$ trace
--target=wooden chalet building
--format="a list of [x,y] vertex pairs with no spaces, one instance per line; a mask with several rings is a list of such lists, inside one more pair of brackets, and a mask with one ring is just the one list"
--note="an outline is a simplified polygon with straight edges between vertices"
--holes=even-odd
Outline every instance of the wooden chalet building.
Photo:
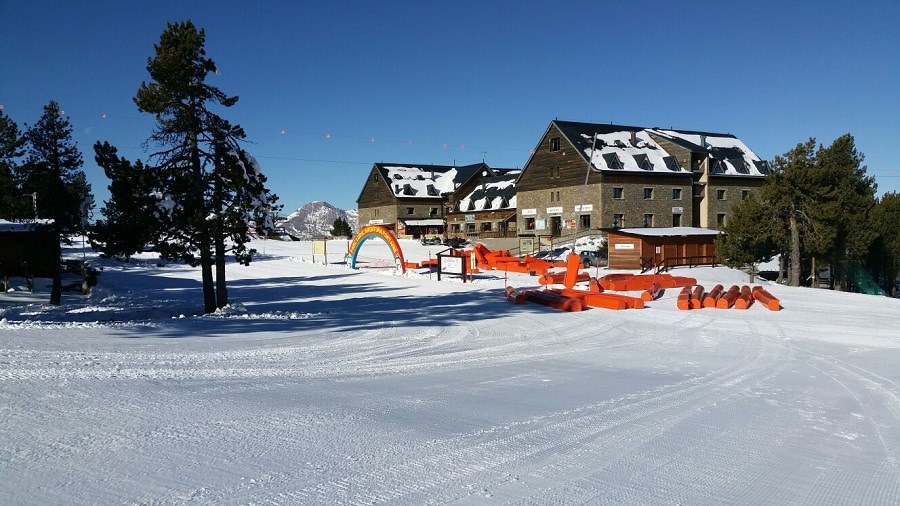
[[517,236],[516,217],[516,188],[515,183],[521,171],[504,169],[493,169],[498,175],[483,178],[476,188],[459,199],[448,215],[449,236],[473,239],[512,237]]
[[680,227],[689,226],[717,229],[723,225],[732,206],[757,191],[770,171],[769,166],[738,139],[731,134],[562,121],[556,120],[551,122],[517,180],[518,230],[520,234],[547,233],[557,236],[610,227]]
[[453,166],[389,163],[375,163],[357,199],[360,227],[371,224],[387,225],[398,237],[415,238],[447,235],[446,218],[457,205],[458,197],[469,195],[484,179],[496,176],[498,172],[483,163],[461,166]]

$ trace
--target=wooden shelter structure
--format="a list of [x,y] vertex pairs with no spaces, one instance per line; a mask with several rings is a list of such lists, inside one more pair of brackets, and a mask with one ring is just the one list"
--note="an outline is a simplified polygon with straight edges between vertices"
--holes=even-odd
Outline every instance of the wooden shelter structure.
[[53,285],[50,303],[59,305],[61,297],[61,259],[60,236],[53,220],[33,220],[26,222],[11,222],[0,219],[0,286],[5,291],[9,289],[9,277],[24,277],[33,290],[33,278],[49,278],[53,280]]
[[647,228],[605,229],[608,238],[609,268],[618,269],[640,269],[643,273],[654,268],[658,272],[677,266],[716,265],[718,262],[715,241],[719,231],[694,227],[668,227],[666,228]]

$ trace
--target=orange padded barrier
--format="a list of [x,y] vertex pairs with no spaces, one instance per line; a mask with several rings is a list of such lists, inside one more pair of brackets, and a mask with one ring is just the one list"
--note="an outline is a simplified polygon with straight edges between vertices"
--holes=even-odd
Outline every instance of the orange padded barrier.
[[781,309],[780,300],[776,298],[761,286],[753,287],[751,292],[754,298],[770,310],[777,311]]
[[716,284],[711,291],[707,293],[703,301],[703,307],[708,308],[715,308],[717,301],[722,294],[724,287],[720,284]]
[[740,293],[740,291],[737,285],[732,285],[726,293],[725,293],[717,300],[716,307],[722,309],[726,309],[731,308],[734,304]]

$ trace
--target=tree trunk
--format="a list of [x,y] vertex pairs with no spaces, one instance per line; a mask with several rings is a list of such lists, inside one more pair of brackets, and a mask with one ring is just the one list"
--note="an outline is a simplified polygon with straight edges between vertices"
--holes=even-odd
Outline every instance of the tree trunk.
[[789,219],[790,225],[790,265],[788,286],[800,286],[801,269],[800,254],[800,241],[799,226],[795,215],[792,212]]
[[224,239],[221,232],[216,234],[215,241],[216,293],[216,307],[222,308],[228,305],[228,299],[225,266],[226,255]]
[[208,237],[204,237],[201,241],[201,265],[203,285],[204,311],[207,315],[216,311],[216,301],[212,268],[213,260],[210,248]]
[[776,282],[779,284],[783,284],[785,279],[786,262],[785,260],[786,256],[784,252],[780,252],[779,257],[778,263],[779,269],[778,276]]

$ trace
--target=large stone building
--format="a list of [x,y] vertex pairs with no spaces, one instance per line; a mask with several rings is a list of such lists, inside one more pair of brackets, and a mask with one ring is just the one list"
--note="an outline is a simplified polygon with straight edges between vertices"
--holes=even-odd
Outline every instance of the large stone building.
[[483,163],[461,166],[385,163],[375,163],[370,172],[357,200],[359,215],[359,225],[377,224],[387,226],[399,237],[419,238],[425,236],[446,236],[446,217],[458,206],[457,201],[477,188],[484,179],[494,177],[509,169],[493,169]]
[[734,135],[717,133],[562,121],[551,122],[516,182],[519,234],[550,234],[557,236],[610,227],[670,227],[691,226],[717,229],[727,222],[728,213],[733,205],[759,189],[770,167]]

